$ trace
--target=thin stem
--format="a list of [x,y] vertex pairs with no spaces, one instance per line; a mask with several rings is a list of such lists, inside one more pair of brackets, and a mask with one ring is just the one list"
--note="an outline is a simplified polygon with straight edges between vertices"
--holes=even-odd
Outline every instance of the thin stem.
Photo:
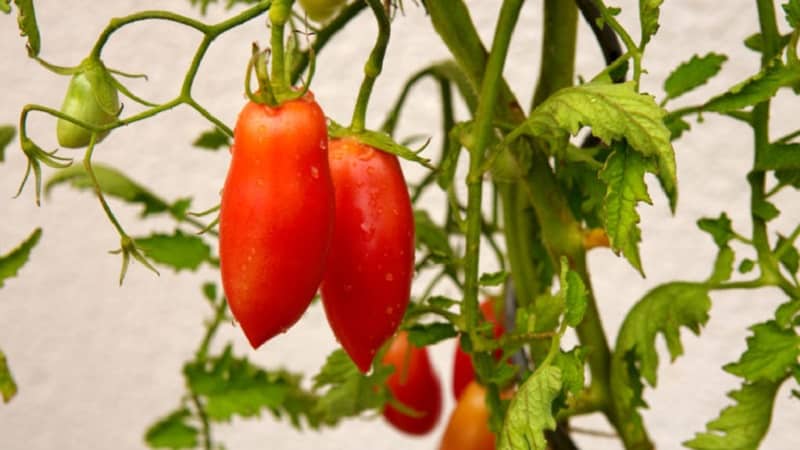
[[559,0],[544,0],[544,25],[542,45],[542,61],[547,61],[546,65],[541,63],[539,79],[532,102],[531,109],[542,102],[551,94],[565,85],[571,85],[574,72],[575,58],[574,58],[576,42],[575,36],[577,29],[577,8],[574,2]]
[[800,136],[800,129],[799,129],[784,136],[783,136],[776,141],[777,143],[784,144],[789,142],[793,139],[799,136]]
[[622,40],[625,44],[628,53],[632,56],[634,68],[633,75],[633,79],[638,89],[639,81],[641,74],[641,51],[628,32],[627,32],[610,12],[602,0],[593,0],[599,11],[606,26],[610,26]]
[[364,67],[364,77],[358,95],[351,122],[351,129],[355,132],[359,132],[365,130],[366,118],[366,112],[373,87],[376,80],[382,69],[383,61],[390,37],[391,25],[386,11],[380,0],[366,0],[374,14],[378,24],[378,34],[375,45]]
[[214,315],[211,322],[207,326],[206,332],[199,346],[195,356],[196,361],[203,361],[206,359],[210,345],[220,325],[225,318],[227,303],[224,298],[220,299],[214,311]]
[[[616,61],[623,55],[619,41],[614,30],[608,27],[600,27],[597,22],[601,15],[599,10],[595,4],[590,0],[576,0],[575,2],[585,20],[591,28],[596,39],[602,50],[605,62],[608,67],[613,66]],[[613,81],[618,82],[624,80],[626,74],[622,73],[621,76]]]
[[269,13],[269,17],[271,25],[271,78],[279,101],[281,97],[289,88],[286,78],[286,72],[284,66],[284,28],[291,14],[291,0],[274,0]]
[[203,448],[206,450],[212,450],[213,446],[211,435],[211,427],[204,407],[199,397],[195,394],[191,392],[191,400],[194,405],[202,426],[203,444]]
[[470,166],[467,178],[468,191],[466,245],[464,276],[464,298],[462,308],[462,316],[465,320],[472,341],[478,340],[476,329],[478,318],[478,273],[481,226],[482,175],[481,170],[485,151],[491,135],[496,103],[500,89],[503,68],[507,54],[511,36],[519,16],[523,0],[504,0],[500,12],[490,55],[481,87],[474,128],[474,145],[470,153]]

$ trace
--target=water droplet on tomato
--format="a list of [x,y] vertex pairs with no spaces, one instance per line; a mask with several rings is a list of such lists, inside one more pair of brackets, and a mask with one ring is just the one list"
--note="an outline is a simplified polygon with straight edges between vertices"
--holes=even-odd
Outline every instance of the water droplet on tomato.
[[392,273],[386,273],[385,278],[386,281],[393,281],[394,278]]
[[311,176],[315,179],[319,178],[319,169],[315,166],[311,166]]
[[[360,151],[356,154],[357,158],[363,161],[367,161],[367,160],[371,159],[375,152],[371,147],[364,146],[360,146]],[[369,167],[367,168],[368,172],[369,172],[371,168]]]
[[352,291],[352,287],[353,288],[351,284],[346,284],[344,288],[346,292],[348,292]]
[[387,315],[391,315],[393,311],[393,308],[390,306],[386,308],[386,313]]

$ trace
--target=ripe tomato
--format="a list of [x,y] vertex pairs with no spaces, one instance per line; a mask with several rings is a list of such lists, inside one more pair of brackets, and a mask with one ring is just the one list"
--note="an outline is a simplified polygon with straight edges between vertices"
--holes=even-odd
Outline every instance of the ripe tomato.
[[[106,125],[115,121],[120,110],[120,103],[117,89],[113,84],[107,71],[100,62],[86,61],[82,64],[83,70],[72,76],[60,111],[79,120],[97,126]],[[68,148],[80,148],[89,145],[92,132],[65,119],[58,119],[56,127],[57,137],[60,146]],[[97,142],[103,139],[108,133],[99,134]]]
[[488,428],[489,412],[485,399],[487,390],[476,382],[472,381],[466,386],[451,415],[438,450],[495,450],[495,436]]
[[344,4],[346,0],[299,0],[300,4],[307,14],[309,19],[318,22],[324,22],[333,16],[334,13]]
[[334,214],[334,197],[327,156],[327,133],[325,116],[309,93],[305,97],[273,107],[249,102],[241,112],[235,128],[231,163],[223,191],[220,215],[220,261],[223,286],[233,315],[239,322],[252,346],[256,348],[275,335],[286,330],[300,318],[312,299],[321,281],[332,234]]
[[383,363],[395,367],[394,373],[389,377],[387,384],[393,395],[398,401],[422,415],[417,417],[407,415],[388,405],[384,408],[383,415],[387,421],[403,432],[416,435],[422,435],[432,430],[438,421],[441,412],[442,394],[439,380],[432,367],[425,347],[421,348],[416,347],[408,341],[406,331],[401,331],[396,336],[383,358]]
[[[461,394],[468,384],[475,379],[475,371],[470,356],[461,349],[459,344],[459,340],[456,340],[456,346],[454,358],[453,373],[453,395],[457,401]],[[501,336],[505,331],[501,320],[497,319],[494,312],[493,300],[490,298],[485,300],[481,303],[480,308],[485,319],[494,325],[493,331],[495,338]],[[495,359],[499,360],[503,353],[500,351],[495,353]]]
[[330,168],[335,190],[336,215],[332,245],[321,289],[322,299],[329,324],[343,347],[362,372],[367,372],[378,349],[397,329],[408,305],[414,264],[414,220],[408,191],[396,156],[378,150],[350,138],[331,141],[329,154]]

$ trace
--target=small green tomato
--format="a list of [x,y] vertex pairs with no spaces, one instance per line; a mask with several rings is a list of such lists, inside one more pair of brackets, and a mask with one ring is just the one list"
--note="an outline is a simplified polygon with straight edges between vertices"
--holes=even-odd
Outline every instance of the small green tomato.
[[[106,68],[98,61],[85,61],[81,66],[81,70],[74,75],[70,81],[60,112],[92,125],[101,126],[114,122],[120,110],[120,103],[118,93]],[[76,124],[64,119],[58,119],[57,124],[57,138],[60,146],[68,148],[80,148],[89,145],[92,132]],[[102,140],[108,133],[99,134],[97,141]]]
[[316,22],[321,23],[326,21],[332,17],[346,2],[346,0],[299,0],[300,4],[307,14],[309,19]]

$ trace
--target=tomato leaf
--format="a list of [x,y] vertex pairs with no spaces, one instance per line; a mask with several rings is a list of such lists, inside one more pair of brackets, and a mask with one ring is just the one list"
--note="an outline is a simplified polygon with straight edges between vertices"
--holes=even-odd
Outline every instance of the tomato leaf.
[[212,358],[204,362],[190,362],[183,367],[189,390],[205,399],[206,413],[210,420],[219,421],[230,421],[234,415],[245,417],[258,416],[263,408],[275,409],[282,405],[287,396],[290,386],[286,379],[278,374],[269,373],[249,363],[247,359],[236,358],[232,353],[231,345],[228,345],[220,356]]
[[584,363],[586,351],[582,347],[577,347],[567,352],[559,351],[553,360],[553,365],[557,367],[561,370],[564,390],[574,395],[578,395],[584,387],[585,379]]
[[768,201],[763,199],[759,199],[761,200],[756,202],[751,206],[752,214],[760,218],[766,222],[770,221],[777,217],[780,213],[780,212],[775,205]]
[[755,165],[755,170],[761,170],[765,171],[770,170],[800,169],[800,144],[796,143],[786,144],[778,143],[774,143],[765,148],[764,152],[759,152]]
[[711,52],[701,58],[695,55],[688,61],[680,64],[667,78],[664,83],[664,89],[667,94],[667,98],[673,99],[704,84],[721,70],[722,64],[727,60],[727,56]]
[[[745,46],[749,49],[758,52],[763,52],[763,36],[759,33],[754,33],[746,38],[744,42]],[[789,33],[780,36],[779,43],[779,50],[782,51],[786,46],[789,42],[791,38],[791,33]]]
[[192,418],[189,410],[185,408],[181,408],[159,420],[148,428],[145,435],[145,440],[148,446],[152,448],[187,449],[194,449],[198,444],[198,429],[188,424],[186,420]]
[[16,132],[14,127],[10,125],[4,125],[0,127],[0,162],[4,162],[4,156],[6,147],[11,143],[14,137]]
[[791,27],[796,29],[800,27],[800,1],[796,0],[790,0],[786,3],[781,5],[785,13],[785,17],[787,22]]
[[508,277],[508,273],[504,271],[497,271],[499,272],[488,273],[484,273],[480,275],[479,281],[479,285],[484,286],[500,286],[505,282]]
[[[141,217],[146,217],[150,215],[170,211],[170,205],[160,198],[116,169],[102,164],[94,164],[93,169],[104,194],[117,198],[129,203],[140,204],[144,207],[141,213]],[[89,177],[82,165],[73,165],[67,168],[57,171],[50,178],[45,185],[44,191],[47,196],[51,189],[60,184],[67,183],[80,190],[86,189],[91,190],[93,186]]]
[[696,450],[725,450],[729,449],[756,450],[768,430],[771,419],[773,404],[780,382],[761,381],[756,383],[744,383],[741,388],[728,394],[736,403],[722,410],[718,418],[708,423],[706,432],[697,433],[693,439],[682,444]]
[[408,331],[408,339],[415,347],[423,347],[435,344],[441,341],[455,337],[459,334],[451,323],[443,322],[435,322],[428,324],[416,324],[405,329]]
[[576,272],[569,270],[565,259],[562,259],[561,279],[562,295],[564,296],[566,309],[565,314],[565,320],[568,325],[574,328],[582,321],[587,305],[587,295],[586,288],[581,278]]
[[207,150],[218,150],[221,148],[229,148],[231,145],[230,137],[217,127],[202,133],[198,138],[196,138],[192,145],[199,148]]
[[750,382],[757,382],[763,380],[774,382],[784,379],[798,362],[800,355],[800,337],[792,328],[783,328],[774,320],[750,326],[753,335],[747,338],[747,349],[741,356],[738,362],[727,364],[724,368],[727,372],[741,377]]
[[657,31],[659,27],[659,23],[660,7],[664,0],[639,0],[641,32],[641,42],[640,46],[643,47],[649,42],[651,38]]
[[136,245],[143,250],[147,258],[155,262],[172,268],[177,272],[184,269],[195,271],[202,263],[211,260],[211,248],[198,235],[187,235],[177,228],[172,235],[159,233],[155,233],[148,236],[135,238]]
[[723,113],[738,110],[767,100],[774,96],[781,87],[790,86],[800,81],[800,70],[793,66],[787,66],[778,60],[776,60],[756,75],[734,86],[727,92],[711,99],[703,106],[704,110]]
[[381,132],[366,130],[358,132],[354,132],[344,127],[329,119],[328,122],[328,131],[331,138],[353,137],[362,143],[409,161],[418,163],[429,169],[435,170],[429,159],[419,156],[419,153],[425,148],[415,151],[397,143],[387,134]]
[[386,381],[393,371],[391,366],[378,365],[369,375],[363,375],[345,352],[340,349],[330,354],[320,371],[313,379],[313,387],[314,391],[324,390],[318,401],[314,406],[314,412],[324,424],[335,424],[342,418],[356,416],[368,410],[379,410],[389,398],[389,393],[385,385]]
[[546,365],[540,367],[522,384],[510,403],[499,439],[498,450],[528,449],[543,450],[547,449],[547,442],[544,435],[544,430],[554,430],[556,426],[552,405],[562,390],[562,373],[560,369],[552,365]]
[[728,243],[734,238],[735,234],[732,228],[732,223],[726,213],[722,212],[719,217],[715,219],[709,218],[702,218],[697,221],[697,224],[700,229],[709,233],[718,247],[722,248],[728,246]]
[[27,36],[28,40],[27,47],[30,55],[35,56],[39,54],[41,45],[41,41],[34,10],[33,0],[13,0],[18,9],[18,25],[22,36]]
[[9,0],[0,0],[0,10],[4,13],[9,14],[11,11]]
[[17,386],[10,371],[5,354],[4,354],[0,348],[0,396],[2,396],[4,403],[8,403],[17,393]]
[[775,250],[782,247],[786,246],[787,248],[780,256],[779,260],[782,266],[783,266],[792,274],[796,274],[800,266],[800,254],[795,246],[782,235],[778,234],[778,239],[775,245]]
[[720,249],[716,258],[713,271],[708,281],[709,284],[718,284],[728,280],[733,274],[735,258],[735,253],[730,247],[726,246]]
[[775,315],[776,321],[779,327],[784,328],[788,328],[793,322],[800,309],[800,299],[796,299],[784,303],[777,308]]
[[624,147],[619,147],[609,157],[599,176],[607,185],[607,191],[605,199],[605,228],[608,235],[612,249],[617,253],[621,252],[636,269],[644,276],[639,253],[638,245],[641,240],[641,232],[638,225],[640,218],[636,210],[636,206],[639,201],[652,204],[644,179],[646,168],[646,162],[639,154],[629,151]]
[[0,256],[0,288],[4,287],[4,280],[16,276],[18,272],[28,260],[32,249],[38,242],[41,236],[42,232],[41,228],[36,228],[26,240],[19,244],[16,248],[5,255]]
[[650,95],[636,93],[633,81],[620,84],[589,83],[559,90],[536,108],[524,123],[509,133],[506,142],[510,142],[525,134],[544,140],[553,154],[565,144],[569,135],[576,135],[583,126],[591,127],[592,134],[607,144],[625,139],[630,148],[647,157],[653,157],[657,163],[657,174],[674,210],[677,201],[676,170],[674,151],[670,142],[670,132],[664,124],[665,111],[657,105]]
[[663,333],[672,361],[684,352],[680,339],[680,327],[685,327],[699,335],[700,327],[707,322],[711,302],[706,284],[685,282],[672,282],[657,287],[647,293],[628,313],[620,329],[611,362],[611,391],[614,398],[613,407],[618,417],[625,417],[635,422],[641,422],[641,417],[635,409],[646,405],[642,397],[643,385],[641,378],[645,379],[651,386],[655,387],[659,360],[656,348],[656,336]]

